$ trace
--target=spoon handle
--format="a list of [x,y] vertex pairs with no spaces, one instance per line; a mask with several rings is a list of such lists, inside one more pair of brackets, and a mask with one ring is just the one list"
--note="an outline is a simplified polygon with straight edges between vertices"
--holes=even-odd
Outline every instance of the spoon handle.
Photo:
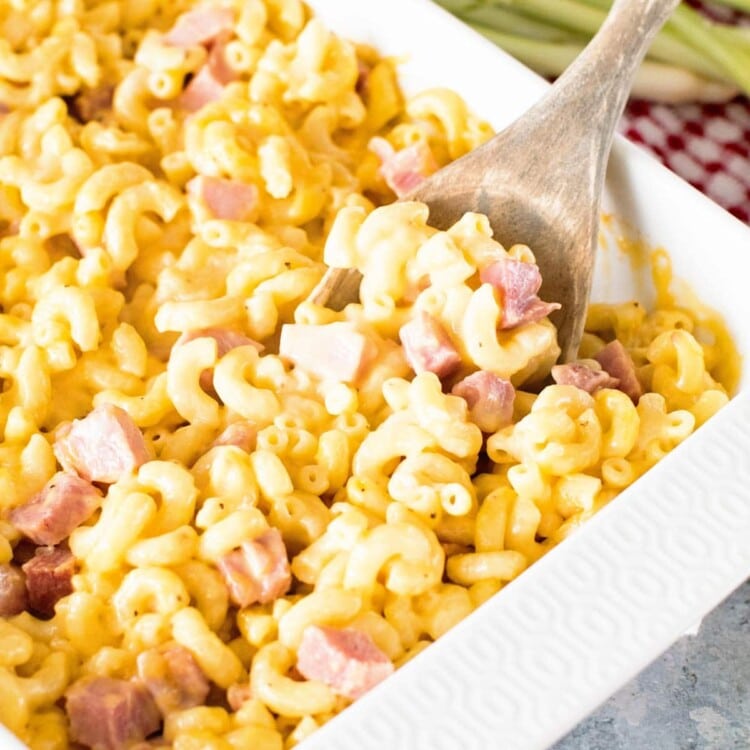
[[[601,194],[615,128],[625,106],[633,77],[654,36],[680,0],[616,0],[596,36],[536,105],[488,143],[470,155],[485,194],[498,197],[497,185],[510,185],[501,201],[504,214],[495,229],[501,243],[530,242],[543,273],[543,298],[565,303],[553,319],[557,327],[563,362],[576,358],[592,283]],[[478,208],[491,205],[486,199]]]
[[[571,114],[571,108],[579,115],[567,121],[577,123],[580,138],[594,138],[596,148],[609,151],[615,128],[627,102],[633,78],[653,38],[674,9],[679,5],[680,0],[615,0],[609,13],[596,36],[558,80],[555,94],[562,116]],[[600,160],[602,177],[607,160]]]

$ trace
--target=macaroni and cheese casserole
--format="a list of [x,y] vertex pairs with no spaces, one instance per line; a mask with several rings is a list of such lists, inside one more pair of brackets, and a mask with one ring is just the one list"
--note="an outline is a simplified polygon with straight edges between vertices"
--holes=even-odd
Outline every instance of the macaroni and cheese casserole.
[[[426,205],[399,199],[431,173],[490,138],[491,132],[452,91],[433,88],[405,101],[392,62],[332,34],[297,0],[0,0],[0,721],[33,749],[174,747],[178,750],[280,750],[293,747],[513,580],[638,478],[727,402],[729,342],[665,295],[652,313],[636,303],[591,306],[579,361],[559,365],[553,300],[543,300],[532,247],[499,245],[484,215],[468,214],[444,232],[431,227]],[[362,275],[358,301],[335,311],[314,301],[326,266],[355,269]]]

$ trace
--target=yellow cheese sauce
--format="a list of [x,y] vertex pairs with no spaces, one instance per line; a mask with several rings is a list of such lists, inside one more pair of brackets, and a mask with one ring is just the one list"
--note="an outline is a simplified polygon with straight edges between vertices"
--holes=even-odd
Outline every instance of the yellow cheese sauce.
[[666,250],[659,248],[649,252],[652,278],[656,294],[656,309],[672,309],[688,311],[697,322],[693,334],[703,344],[706,360],[706,366],[712,377],[723,385],[731,395],[735,393],[740,379],[742,368],[742,357],[735,344],[724,319],[720,313],[701,302],[695,291],[685,282],[674,278],[672,270],[672,262]]
[[[611,213],[601,213],[600,220],[599,247],[608,251],[612,241],[619,253],[625,257],[632,271],[645,279],[649,287],[642,290],[644,297],[650,298],[649,308],[665,315],[670,313],[687,315],[691,321],[687,324],[698,341],[703,345],[706,369],[715,380],[722,384],[730,395],[735,395],[742,372],[742,358],[723,316],[719,312],[703,302],[698,292],[687,282],[674,275],[672,262],[668,250],[662,247],[654,247],[633,232],[632,228],[625,226]],[[608,253],[604,253],[603,258],[607,274]],[[641,306],[634,302],[636,309]]]

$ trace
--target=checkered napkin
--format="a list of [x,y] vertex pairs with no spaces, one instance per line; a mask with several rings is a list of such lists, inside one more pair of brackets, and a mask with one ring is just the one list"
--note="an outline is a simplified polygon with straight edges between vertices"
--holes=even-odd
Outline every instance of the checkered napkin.
[[[724,105],[668,105],[636,101],[631,101],[620,123],[620,131],[632,141],[643,146],[657,156],[664,164],[744,222],[750,223],[750,99],[742,97]],[[724,22],[750,23],[750,18],[717,6],[692,2],[708,14]]]
[[750,223],[750,101],[742,97],[724,105],[686,105],[672,106],[636,101],[630,103],[620,124],[620,130],[631,140],[642,145],[658,157],[664,164],[744,222]]

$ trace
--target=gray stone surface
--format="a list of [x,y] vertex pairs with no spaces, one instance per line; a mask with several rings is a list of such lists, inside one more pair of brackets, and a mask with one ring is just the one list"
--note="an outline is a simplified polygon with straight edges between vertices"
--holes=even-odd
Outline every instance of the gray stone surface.
[[750,582],[749,580],[704,620],[697,636],[684,637],[555,746],[552,750],[750,750]]

